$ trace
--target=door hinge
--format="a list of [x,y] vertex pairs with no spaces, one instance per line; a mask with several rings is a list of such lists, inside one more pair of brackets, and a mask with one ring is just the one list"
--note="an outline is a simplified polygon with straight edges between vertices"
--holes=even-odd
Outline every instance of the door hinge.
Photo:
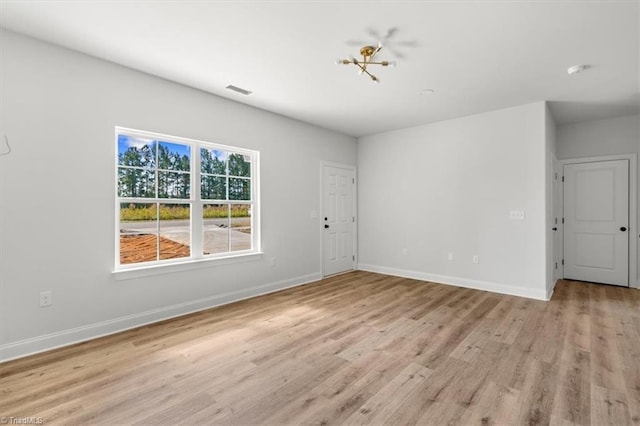
[[558,264],[559,263],[555,262],[555,269],[558,269]]
[[553,223],[557,225],[558,221],[556,217],[555,220],[554,218],[555,222],[556,223]]
[[557,180],[558,179],[558,175],[557,172],[553,175],[555,175],[554,179]]
[[565,182],[565,176],[562,176],[562,182]]
[[564,216],[562,219],[562,224],[566,223],[565,222]]
[[355,184],[355,178],[352,178],[352,183]]
[[355,217],[352,217],[352,222],[355,223]]
[[564,259],[562,259],[561,264],[564,265],[565,261],[564,263]]
[[352,260],[355,261],[355,255],[352,255]]

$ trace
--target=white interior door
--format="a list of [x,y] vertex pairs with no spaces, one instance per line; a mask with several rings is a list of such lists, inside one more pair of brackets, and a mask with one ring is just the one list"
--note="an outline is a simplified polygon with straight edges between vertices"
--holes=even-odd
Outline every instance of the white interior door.
[[561,213],[560,209],[562,205],[560,186],[561,178],[562,174],[555,155],[552,154],[553,178],[553,199],[552,203],[553,215],[553,222],[552,226],[553,236],[553,253],[554,271],[553,275],[554,281],[561,279],[563,275],[562,260],[563,256],[562,239]]
[[323,237],[323,275],[326,276],[354,269],[355,256],[354,247],[354,230],[355,226],[354,203],[355,170],[347,167],[344,168],[330,165],[322,165],[323,204],[321,222]]
[[569,164],[564,165],[564,211],[565,215],[564,236],[564,278],[624,286],[628,286],[629,242],[629,160],[614,160],[587,163]]

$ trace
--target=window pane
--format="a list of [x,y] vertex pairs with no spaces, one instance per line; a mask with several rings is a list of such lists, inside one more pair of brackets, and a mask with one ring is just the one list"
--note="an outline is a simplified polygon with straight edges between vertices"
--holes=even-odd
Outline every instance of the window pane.
[[147,169],[128,168],[118,167],[118,197],[130,197],[151,198],[155,197],[155,174],[153,170]]
[[213,149],[209,149],[201,148],[201,173],[215,174],[226,175],[226,165],[228,156],[228,152]]
[[201,199],[206,200],[226,200],[226,185],[227,177],[203,176],[201,178]]
[[229,200],[251,200],[250,179],[236,178],[229,178]]
[[170,172],[158,171],[158,198],[165,198],[188,199],[190,196],[190,173],[174,172]]
[[190,233],[190,206],[186,204],[160,204],[159,209],[159,232],[160,236],[159,241],[159,260],[187,257],[190,257],[191,234]]
[[159,142],[158,147],[158,168],[166,170],[186,171],[190,171],[191,147],[188,145],[165,142]]
[[[118,210],[116,220],[120,227],[116,231],[119,251],[117,255],[116,266],[133,266],[144,263],[171,263],[173,258],[177,261],[209,255],[249,252],[256,247],[252,247],[255,234],[259,229],[252,226],[251,209],[255,208],[252,198],[254,181],[252,170],[258,156],[245,149],[138,131],[131,131],[132,135],[124,134],[129,130],[117,128],[117,145],[116,186]],[[200,235],[191,235],[192,229],[197,229]],[[201,187],[191,188],[192,181]],[[190,217],[197,211],[199,218]]]
[[225,204],[210,204],[203,206],[203,255],[227,252],[229,251],[229,206]]
[[250,172],[251,168],[250,157],[245,155],[235,153],[229,156],[229,175],[234,176],[250,177]]
[[120,203],[120,264],[127,264],[151,261],[157,260],[158,245],[157,228],[157,203]]
[[141,167],[155,168],[155,142],[151,139],[126,135],[118,135],[118,165]]
[[250,205],[246,204],[234,204],[230,206],[231,225],[230,234],[230,251],[247,250],[252,248],[251,228]]

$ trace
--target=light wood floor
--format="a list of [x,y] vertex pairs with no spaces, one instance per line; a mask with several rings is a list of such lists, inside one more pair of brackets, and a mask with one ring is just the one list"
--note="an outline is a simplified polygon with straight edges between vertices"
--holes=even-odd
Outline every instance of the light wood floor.
[[0,365],[0,417],[40,417],[45,424],[344,424],[506,424],[611,425],[640,424],[640,291],[567,281],[558,283],[551,303],[363,272],[355,272],[270,295],[264,296]]

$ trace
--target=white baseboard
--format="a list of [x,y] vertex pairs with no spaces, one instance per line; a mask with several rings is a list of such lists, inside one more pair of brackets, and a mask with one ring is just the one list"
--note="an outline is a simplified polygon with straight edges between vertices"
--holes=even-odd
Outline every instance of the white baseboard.
[[160,321],[177,317],[222,305],[257,296],[270,293],[320,280],[322,277],[320,273],[306,275],[250,288],[221,294],[130,315],[70,329],[5,344],[0,346],[0,363],[57,348],[113,334]]
[[[367,264],[359,264],[357,269],[361,270],[420,280],[480,290],[523,297],[540,300],[549,300],[552,294],[547,294],[546,290],[531,289],[503,284],[475,280],[464,278],[440,275],[421,272]],[[549,292],[553,294],[553,289]]]

